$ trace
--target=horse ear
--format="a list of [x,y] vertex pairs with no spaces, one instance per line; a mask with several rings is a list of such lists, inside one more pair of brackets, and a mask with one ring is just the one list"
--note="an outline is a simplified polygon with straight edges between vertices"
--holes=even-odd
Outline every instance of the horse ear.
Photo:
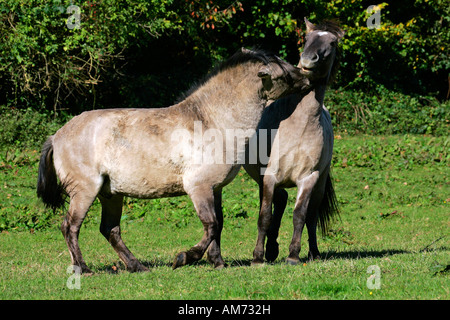
[[341,29],[340,29],[337,34],[338,38],[338,40],[340,40],[344,37],[345,33],[345,31]]
[[310,22],[309,21],[305,16],[304,20],[306,25],[306,33],[308,33],[314,30],[314,24]]
[[258,72],[257,76],[263,79],[267,78],[271,76],[270,70],[267,67],[263,66]]
[[256,52],[252,50],[242,47],[241,50],[242,53],[247,54],[256,54]]

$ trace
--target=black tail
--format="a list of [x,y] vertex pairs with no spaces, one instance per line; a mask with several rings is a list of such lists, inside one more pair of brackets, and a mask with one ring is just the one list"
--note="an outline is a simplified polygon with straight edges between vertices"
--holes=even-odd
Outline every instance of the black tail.
[[44,144],[42,150],[39,166],[37,186],[37,196],[42,199],[46,207],[52,208],[54,211],[64,205],[64,196],[63,198],[64,191],[62,185],[58,182],[56,173],[53,162],[53,136],[50,136]]
[[319,226],[323,236],[327,233],[331,221],[334,217],[339,216],[339,210],[337,201],[332,181],[330,174],[328,174],[326,182],[324,195],[321,203],[319,209]]

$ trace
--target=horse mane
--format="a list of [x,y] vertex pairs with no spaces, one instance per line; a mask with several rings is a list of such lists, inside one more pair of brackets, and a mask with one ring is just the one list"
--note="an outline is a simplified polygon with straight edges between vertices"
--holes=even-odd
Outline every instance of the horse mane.
[[218,64],[205,76],[200,80],[195,82],[193,86],[176,99],[176,103],[178,103],[185,99],[206,83],[206,82],[220,73],[241,64],[252,61],[261,62],[264,64],[268,64],[272,62],[278,63],[284,70],[283,66],[279,62],[279,58],[273,53],[265,50],[259,49],[249,49],[241,48],[229,58],[223,61]]
[[313,26],[311,31],[325,31],[329,32],[333,34],[340,39],[341,38],[342,38],[344,34],[344,30],[340,27],[339,22],[335,20],[325,20]]
[[334,20],[325,20],[318,24],[313,26],[311,31],[326,31],[331,33],[338,38],[338,42],[336,45],[336,54],[330,74],[329,79],[327,84],[333,83],[335,79],[340,65],[340,61],[342,56],[341,50],[339,46],[339,40],[343,37],[345,32],[340,26],[338,21]]

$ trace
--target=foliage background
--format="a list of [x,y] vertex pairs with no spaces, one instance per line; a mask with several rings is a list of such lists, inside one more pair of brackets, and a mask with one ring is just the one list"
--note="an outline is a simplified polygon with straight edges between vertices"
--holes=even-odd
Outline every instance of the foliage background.
[[[52,134],[72,116],[86,110],[113,107],[161,107],[171,105],[177,97],[211,69],[214,64],[232,54],[241,47],[257,46],[274,51],[292,63],[297,63],[305,34],[304,17],[315,23],[328,19],[339,19],[346,34],[340,45],[343,57],[340,73],[326,96],[326,105],[330,109],[337,140],[333,167],[340,168],[355,166],[382,170],[388,165],[400,168],[422,165],[448,169],[448,134],[450,107],[448,97],[449,55],[449,7],[447,1],[404,0],[379,3],[381,25],[379,29],[368,29],[366,25],[368,1],[348,0],[321,1],[317,0],[241,0],[201,0],[126,0],[118,2],[110,0],[80,1],[52,0],[0,0],[0,160],[0,172],[5,177],[4,188],[23,184],[31,197],[20,197],[25,191],[15,191],[19,196],[7,193],[0,216],[0,230],[20,227],[40,229],[53,219],[51,213],[41,209],[36,213],[35,205],[27,202],[34,197],[34,183],[14,182],[22,170],[31,170],[23,175],[27,179],[35,175],[39,149],[47,136]],[[66,10],[71,3],[81,7],[81,29],[69,29],[66,24],[70,15]],[[342,148],[343,142],[356,133],[380,136],[359,145],[351,143]],[[388,141],[384,136],[393,134],[400,136]],[[420,134],[428,137],[409,136]]]
[[[374,2],[355,0],[211,0],[93,0],[0,0],[0,188],[0,269],[0,298],[25,299],[90,299],[94,298],[197,299],[308,299],[449,299],[448,280],[449,152],[449,44],[449,0],[401,0],[378,3],[382,23],[379,29],[368,29],[366,8]],[[59,209],[56,214],[44,208],[35,191],[40,146],[48,135],[52,134],[72,116],[86,110],[113,107],[161,107],[169,105],[217,63],[242,47],[258,46],[274,51],[293,64],[297,63],[305,34],[303,16],[316,23],[324,19],[339,19],[347,34],[340,44],[343,57],[340,72],[326,96],[326,105],[331,111],[335,134],[333,173],[342,220],[319,241],[326,260],[311,263],[306,260],[307,249],[302,250],[303,265],[293,269],[283,263],[291,236],[294,189],[289,189],[290,201],[280,234],[281,259],[271,267],[256,270],[249,267],[255,237],[258,207],[257,185],[242,172],[224,192],[225,231],[223,237],[224,256],[232,267],[216,273],[204,262],[172,272],[170,265],[175,253],[192,245],[201,235],[201,225],[187,196],[143,201],[126,198],[121,226],[128,245],[153,271],[145,274],[127,274],[114,251],[105,249],[105,241],[99,233],[100,205],[96,200],[83,226],[82,245],[86,259],[101,276],[83,278],[82,290],[68,290],[66,286],[69,256],[58,228],[66,209]],[[366,290],[367,266],[375,264],[382,268],[382,290]],[[81,29],[67,29],[68,7],[72,3],[81,7]]]
[[[159,107],[171,105],[176,98],[209,70],[216,62],[229,56],[241,47],[258,46],[276,52],[292,63],[297,63],[305,32],[303,17],[315,23],[328,19],[338,19],[346,33],[341,45],[343,57],[341,71],[333,88],[342,92],[351,92],[348,99],[353,106],[372,105],[374,97],[383,97],[389,92],[394,92],[404,108],[417,111],[431,109],[430,118],[443,116],[440,111],[435,111],[436,102],[449,101],[450,8],[447,1],[407,0],[380,2],[381,28],[368,30],[366,8],[373,3],[359,0],[303,0],[240,0],[180,0],[125,0],[120,2],[109,0],[79,1],[55,0],[1,0],[0,7],[0,105],[22,109],[28,108],[51,115],[76,114],[86,110],[109,107]],[[71,3],[81,7],[81,28],[71,30],[65,25],[70,15],[66,10]],[[345,115],[335,124],[341,124],[346,117],[351,122],[350,111],[336,110]]]

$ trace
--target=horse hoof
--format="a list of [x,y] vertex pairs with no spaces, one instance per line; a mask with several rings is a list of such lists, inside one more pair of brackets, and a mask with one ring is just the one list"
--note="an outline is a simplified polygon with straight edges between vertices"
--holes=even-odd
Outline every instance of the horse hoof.
[[185,252],[182,252],[177,255],[173,264],[172,267],[173,270],[179,267],[186,265],[187,255]]
[[215,265],[214,269],[217,270],[221,270],[225,268],[226,266],[226,264],[218,264],[220,265]]
[[298,265],[300,263],[299,259],[289,258],[286,259],[286,264],[293,265]]
[[77,272],[80,273],[80,270],[83,276],[92,276],[94,273],[85,265],[80,266],[82,267],[78,266],[76,267],[79,269],[74,268],[74,272],[77,273]]
[[269,242],[266,246],[266,250],[265,257],[268,262],[273,262],[277,259],[279,252],[278,244],[276,243],[272,245],[269,244]]
[[254,267],[259,267],[264,266],[264,261],[258,260],[254,260],[251,262],[251,266]]
[[137,272],[147,272],[150,270],[144,266],[139,262],[137,261],[133,261],[135,262],[131,262],[127,267],[127,270],[132,273]]

